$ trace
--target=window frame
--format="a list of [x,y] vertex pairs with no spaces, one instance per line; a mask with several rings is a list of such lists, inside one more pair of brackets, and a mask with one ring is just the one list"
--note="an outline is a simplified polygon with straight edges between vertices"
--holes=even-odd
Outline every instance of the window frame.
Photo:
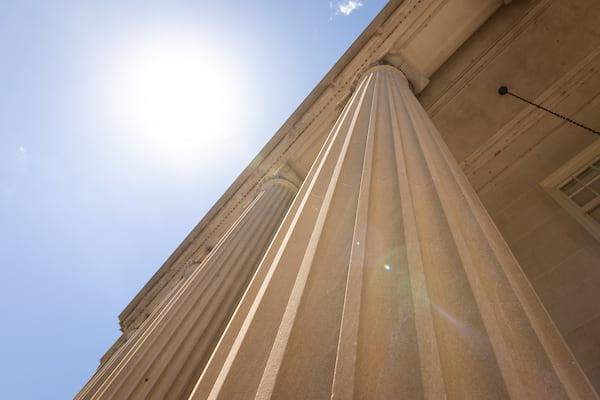
[[[539,183],[559,205],[564,209],[600,243],[600,224],[590,216],[587,212],[600,205],[600,193],[597,193],[595,197],[583,206],[579,206],[572,198],[584,188],[589,190],[588,186],[584,185],[569,196],[560,189],[575,177],[600,159],[600,139],[598,139],[562,166],[549,176]],[[590,183],[600,178],[596,178],[587,183]]]

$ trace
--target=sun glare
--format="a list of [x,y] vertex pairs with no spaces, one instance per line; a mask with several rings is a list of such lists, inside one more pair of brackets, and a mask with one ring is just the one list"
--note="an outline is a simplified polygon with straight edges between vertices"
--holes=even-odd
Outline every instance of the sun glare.
[[239,123],[242,118],[242,86],[234,63],[218,49],[192,37],[172,37],[152,40],[127,48],[115,63],[117,67],[114,74],[110,101],[113,115],[130,141],[129,146],[149,161],[172,167],[209,165],[220,159],[234,155],[240,144]]

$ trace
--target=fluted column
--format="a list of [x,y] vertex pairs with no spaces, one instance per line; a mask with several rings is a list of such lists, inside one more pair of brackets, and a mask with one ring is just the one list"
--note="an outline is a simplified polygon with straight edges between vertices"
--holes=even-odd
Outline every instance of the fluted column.
[[388,66],[377,66],[366,74],[336,123],[272,243],[193,392],[190,399],[345,399],[595,399],[596,395],[537,298],[523,272],[400,71]]
[[276,175],[265,181],[260,192],[199,267],[181,284],[176,287],[164,304],[159,307],[156,314],[147,319],[134,335],[92,378],[78,395],[77,399],[179,399],[187,397],[191,391],[218,340],[271,241],[298,189],[300,181],[287,166]]

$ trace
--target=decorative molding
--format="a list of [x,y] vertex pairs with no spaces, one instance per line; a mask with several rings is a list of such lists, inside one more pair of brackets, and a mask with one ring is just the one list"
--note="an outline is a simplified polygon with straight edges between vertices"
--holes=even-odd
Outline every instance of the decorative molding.
[[[501,171],[491,175],[489,171],[483,172],[484,167],[501,154],[506,158],[508,153],[513,162],[521,157],[531,149],[533,145],[523,146],[519,139],[530,132],[531,128],[547,115],[533,106],[527,106],[462,162],[461,166],[476,190],[480,190],[493,180]],[[533,101],[550,109],[555,108],[566,99],[585,82],[600,71],[600,46],[590,53],[580,62]],[[549,133],[543,132],[538,135],[533,142],[534,147],[542,141]],[[506,166],[512,165],[511,161],[502,163]]]
[[534,5],[517,21],[509,28],[495,41],[486,48],[468,67],[463,70],[433,102],[425,107],[430,116],[433,118],[453,99],[462,92],[463,89],[484,69],[505,51],[529,26],[547,10],[551,4],[553,0],[541,0]]

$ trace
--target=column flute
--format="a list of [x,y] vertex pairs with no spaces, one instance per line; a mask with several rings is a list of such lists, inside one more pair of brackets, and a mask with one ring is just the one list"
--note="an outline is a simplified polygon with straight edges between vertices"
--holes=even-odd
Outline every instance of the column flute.
[[533,291],[521,269],[415,95],[402,72],[390,66],[376,66],[365,74],[332,130],[237,309],[189,399],[197,400],[274,399],[506,399],[597,399],[592,388]]
[[183,283],[178,286],[152,316],[148,318],[130,339],[101,368],[75,398],[80,399],[185,399],[191,391],[227,323],[272,239],[297,191],[301,181],[289,167],[284,167],[276,175],[264,181],[261,191],[197,269]]

